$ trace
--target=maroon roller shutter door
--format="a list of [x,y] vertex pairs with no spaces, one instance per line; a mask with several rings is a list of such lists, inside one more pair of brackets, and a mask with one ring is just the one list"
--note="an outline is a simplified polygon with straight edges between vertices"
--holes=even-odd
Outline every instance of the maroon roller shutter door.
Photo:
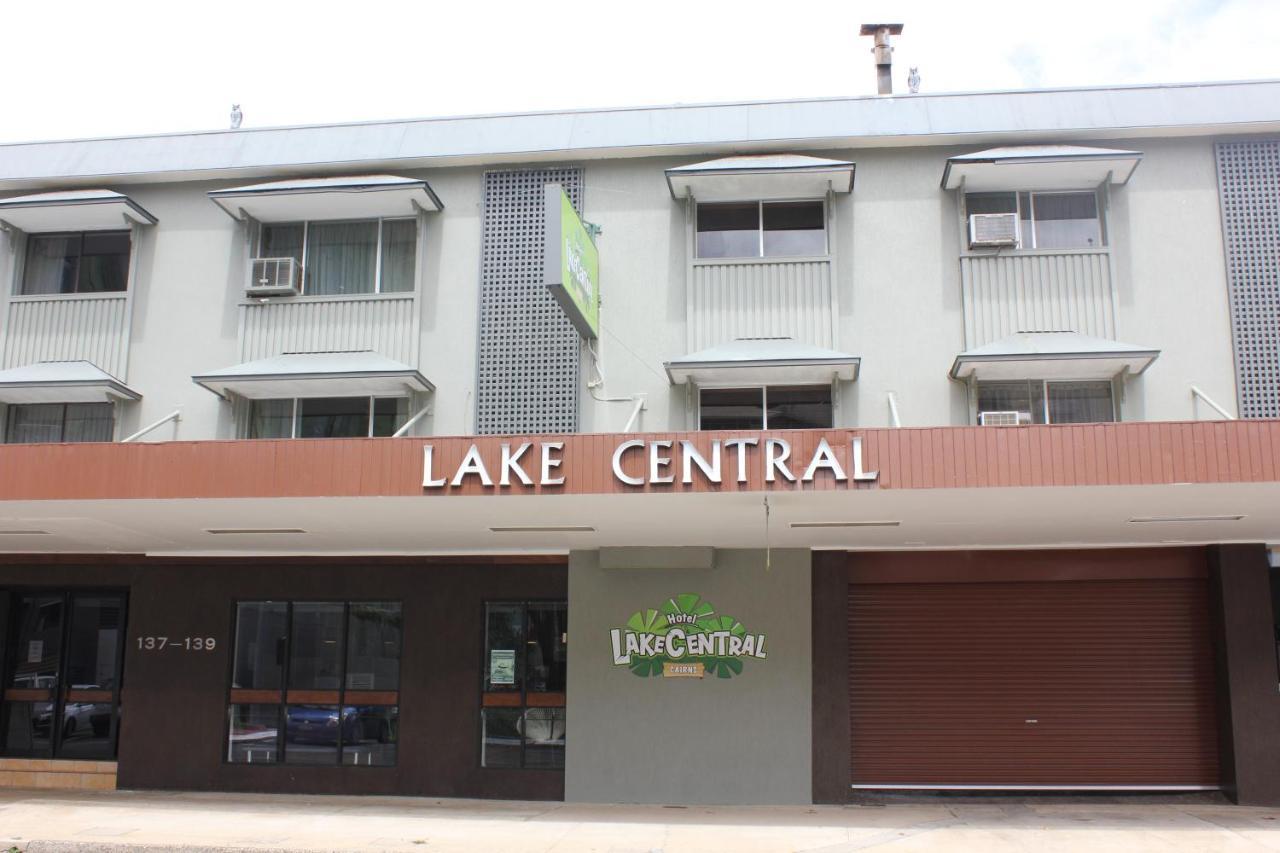
[[849,586],[848,610],[852,780],[855,785],[962,786],[1215,786],[1219,780],[1207,584],[1203,578],[973,583],[854,583]]

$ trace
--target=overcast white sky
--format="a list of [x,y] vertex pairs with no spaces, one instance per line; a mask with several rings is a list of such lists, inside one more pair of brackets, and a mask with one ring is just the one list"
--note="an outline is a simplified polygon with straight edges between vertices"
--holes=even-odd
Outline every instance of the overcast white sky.
[[895,90],[905,92],[908,66],[918,65],[926,92],[1280,77],[1280,0],[1075,0],[1057,5],[1024,0],[936,0],[886,3],[824,2],[545,0],[541,2],[329,0],[168,0],[164,2],[31,0],[5,3],[0,64],[0,142],[226,128],[232,102],[241,103],[247,127],[567,108],[874,94],[870,40],[856,36],[860,22],[902,21],[907,29],[895,42]]

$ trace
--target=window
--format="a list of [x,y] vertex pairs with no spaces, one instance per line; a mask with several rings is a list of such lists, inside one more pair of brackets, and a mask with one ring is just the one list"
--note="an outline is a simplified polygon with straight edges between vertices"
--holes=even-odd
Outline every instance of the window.
[[26,257],[19,291],[19,295],[41,295],[116,292],[126,291],[131,240],[129,231],[96,231],[58,234],[32,234],[27,237]]
[[47,404],[13,405],[8,407],[4,443],[47,443],[112,441],[114,432],[114,412],[112,403],[75,403],[71,404]]
[[255,601],[237,603],[232,678],[229,694],[226,760],[231,763],[330,766],[394,766],[397,760],[399,681],[402,628],[401,605],[397,602],[305,602]]
[[1091,248],[1105,245],[1098,210],[1096,193],[1090,192],[1022,192],[972,193],[965,196],[967,215],[982,214],[1017,213],[1019,221],[1019,249],[1058,249]]
[[803,257],[823,256],[827,254],[824,201],[791,201],[787,202],[748,202],[697,204],[696,252],[698,258]]
[[824,429],[833,427],[833,413],[830,386],[768,386],[766,387],[700,390],[699,429],[706,430],[815,429]]
[[250,408],[248,438],[322,438],[391,436],[408,420],[408,397],[338,397],[334,398],[311,398],[252,400]]
[[327,296],[353,294],[413,292],[414,287],[417,235],[417,223],[412,218],[341,222],[314,222],[263,224],[260,232],[258,258],[294,258],[303,266],[302,291],[304,295]]
[[72,759],[110,759],[115,756],[117,727],[120,710],[120,682],[125,604],[122,593],[55,592],[12,595],[10,649],[5,675],[2,734],[4,755]]
[[1116,420],[1111,382],[1066,382],[1032,380],[1009,382],[978,382],[978,412],[997,411],[1014,411],[1029,414],[1031,423],[1079,423],[1110,422]]
[[566,730],[567,610],[566,602],[499,602],[486,604],[485,637],[485,657],[482,690],[481,731],[481,767],[490,768],[563,769]]

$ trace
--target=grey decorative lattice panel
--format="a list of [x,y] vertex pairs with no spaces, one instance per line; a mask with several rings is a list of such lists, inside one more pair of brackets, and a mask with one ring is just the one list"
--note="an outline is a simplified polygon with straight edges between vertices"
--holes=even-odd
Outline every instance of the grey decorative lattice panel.
[[582,171],[579,167],[530,170],[494,171],[484,175],[484,195],[479,320],[477,430],[479,434],[576,432],[578,427],[580,338],[543,283],[544,188],[547,183],[561,183],[575,206],[581,211]]
[[1246,418],[1280,418],[1280,139],[1218,143],[1216,149],[1236,364],[1240,416]]

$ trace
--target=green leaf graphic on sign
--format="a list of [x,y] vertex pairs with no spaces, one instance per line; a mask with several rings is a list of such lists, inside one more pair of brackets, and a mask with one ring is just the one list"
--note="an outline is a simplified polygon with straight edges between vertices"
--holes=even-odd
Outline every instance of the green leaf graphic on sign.
[[633,631],[660,634],[665,634],[667,627],[666,620],[661,618],[658,610],[650,609],[633,614],[627,623],[627,628]]
[[693,616],[696,620],[714,615],[714,608],[708,603],[700,599],[697,594],[684,593],[676,596],[665,603],[662,608],[663,614],[670,615],[679,614]]

